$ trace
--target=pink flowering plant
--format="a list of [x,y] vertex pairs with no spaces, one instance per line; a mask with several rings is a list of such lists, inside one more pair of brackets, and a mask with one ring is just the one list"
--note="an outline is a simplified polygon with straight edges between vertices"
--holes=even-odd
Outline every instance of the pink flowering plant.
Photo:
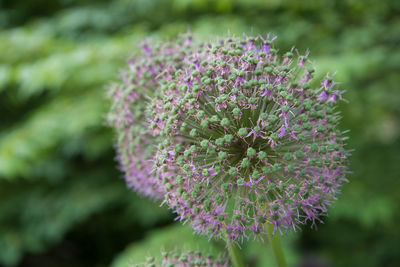
[[172,43],[157,44],[147,43],[143,46],[143,53],[129,62],[129,68],[122,73],[121,82],[110,88],[110,96],[114,103],[108,118],[118,133],[117,147],[119,160],[127,181],[135,190],[153,198],[160,199],[176,213],[180,221],[188,222],[196,232],[212,238],[224,239],[231,253],[233,265],[241,266],[237,246],[252,238],[263,240],[264,235],[269,238],[279,266],[285,266],[285,260],[280,248],[279,235],[288,230],[296,230],[306,224],[314,226],[326,216],[328,208],[336,198],[342,184],[346,180],[348,151],[344,149],[346,137],[337,127],[340,119],[337,103],[342,99],[342,91],[329,75],[319,82],[313,80],[314,70],[308,58],[308,52],[300,56],[295,49],[281,54],[273,45],[274,37],[269,35],[255,37],[225,38],[213,43],[199,44],[192,42],[191,36],[185,36]]

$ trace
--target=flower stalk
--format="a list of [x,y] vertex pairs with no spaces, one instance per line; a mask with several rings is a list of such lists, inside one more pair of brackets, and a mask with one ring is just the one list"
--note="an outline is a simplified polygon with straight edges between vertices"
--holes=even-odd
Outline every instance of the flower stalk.
[[234,243],[230,245],[229,246],[229,252],[231,259],[231,261],[234,267],[243,267],[245,266],[243,262],[243,258],[242,257],[240,248],[235,244]]
[[285,258],[281,244],[279,231],[274,232],[274,226],[270,223],[266,223],[265,227],[270,246],[271,246],[274,257],[278,267],[287,267],[287,263]]

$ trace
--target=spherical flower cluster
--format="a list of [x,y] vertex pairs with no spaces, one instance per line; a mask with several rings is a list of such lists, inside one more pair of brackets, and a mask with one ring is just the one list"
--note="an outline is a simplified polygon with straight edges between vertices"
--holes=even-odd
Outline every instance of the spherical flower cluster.
[[140,264],[135,264],[131,267],[226,267],[230,266],[228,259],[224,258],[220,258],[216,259],[212,256],[206,256],[208,257],[203,256],[201,252],[197,252],[189,251],[191,252],[178,253],[162,252],[162,261],[158,260],[153,257],[149,257],[146,263]]
[[340,117],[336,107],[342,93],[329,75],[320,82],[313,80],[314,69],[310,65],[307,54],[299,57],[293,50],[281,55],[272,45],[274,38],[250,37],[245,36],[241,39],[229,38],[214,44],[204,45],[190,55],[186,56],[181,67],[171,71],[168,76],[160,80],[160,92],[148,107],[151,133],[164,140],[158,147],[155,165],[160,183],[165,191],[165,201],[178,215],[180,220],[189,221],[197,232],[211,236],[221,237],[233,242],[240,242],[249,237],[260,237],[265,231],[265,223],[273,224],[275,230],[292,229],[309,222],[313,225],[327,214],[327,208],[335,199],[346,172],[347,153],[344,149],[344,135],[337,128]]
[[157,94],[160,79],[168,79],[168,73],[181,65],[185,55],[190,53],[190,49],[192,42],[190,36],[183,36],[174,42],[154,45],[148,41],[142,44],[142,53],[135,57],[129,61],[129,68],[125,70],[121,73],[121,81],[111,86],[108,92],[109,97],[112,101],[112,106],[108,116],[109,123],[115,128],[118,135],[118,139],[116,147],[121,168],[125,174],[128,185],[138,192],[155,199],[160,199],[164,197],[164,188],[158,184],[159,179],[154,176],[153,167],[153,159],[156,152],[155,146],[160,140],[160,136],[152,136],[148,130],[146,115],[145,113],[148,101]]

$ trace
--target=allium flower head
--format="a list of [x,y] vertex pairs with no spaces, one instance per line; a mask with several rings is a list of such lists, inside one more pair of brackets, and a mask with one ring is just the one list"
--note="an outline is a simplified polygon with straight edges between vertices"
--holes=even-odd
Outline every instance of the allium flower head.
[[257,237],[264,233],[264,223],[272,223],[276,230],[297,228],[299,224],[314,223],[327,214],[327,207],[335,198],[346,172],[346,153],[342,134],[337,128],[340,117],[335,107],[342,93],[330,76],[320,82],[312,81],[314,70],[310,65],[306,55],[299,56],[292,50],[280,56],[272,46],[274,38],[250,37],[245,36],[241,39],[231,38],[203,47],[185,59],[185,63],[174,75],[174,79],[163,81],[162,96],[155,99],[150,107],[153,132],[162,136],[164,140],[157,152],[156,166],[166,193],[165,202],[177,212],[181,220],[190,222],[197,232],[237,242],[252,236]]
[[188,53],[192,44],[190,36],[184,36],[172,43],[152,44],[148,41],[144,42],[141,47],[142,49],[141,53],[133,58],[129,62],[129,68],[124,70],[121,74],[121,81],[113,85],[108,92],[109,96],[112,101],[112,106],[108,116],[109,123],[116,129],[118,137],[116,146],[118,153],[118,159],[125,176],[128,185],[144,195],[157,199],[163,198],[164,194],[164,189],[159,184],[159,180],[154,176],[153,169],[154,156],[156,151],[154,146],[159,142],[160,137],[149,134],[145,111],[149,101],[153,96],[157,94],[160,79],[169,79],[169,72],[181,65],[186,52]]
[[229,263],[229,259],[223,258],[215,258],[212,256],[203,256],[201,252],[195,252],[191,251],[189,252],[179,253],[163,252],[161,261],[153,257],[149,257],[146,263],[133,265],[132,267],[226,267],[230,266]]

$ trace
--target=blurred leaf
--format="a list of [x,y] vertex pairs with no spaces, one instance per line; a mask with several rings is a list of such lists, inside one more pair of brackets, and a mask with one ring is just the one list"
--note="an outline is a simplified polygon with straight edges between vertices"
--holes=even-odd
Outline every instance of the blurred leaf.
[[83,134],[89,129],[102,123],[104,108],[104,103],[97,100],[101,98],[101,91],[89,91],[77,97],[61,97],[34,112],[24,123],[0,138],[0,177],[5,178],[12,178],[18,176],[26,176],[31,170],[35,163],[48,155],[62,142],[65,142],[77,135]]
[[224,245],[220,243],[214,243],[214,241],[208,241],[207,238],[194,234],[191,228],[187,226],[183,226],[179,224],[177,224],[158,230],[153,231],[141,242],[137,242],[130,245],[115,258],[111,266],[114,267],[125,267],[135,263],[136,264],[144,262],[148,256],[158,257],[161,255],[161,251],[175,251],[196,250],[200,251],[206,255],[210,254],[215,256],[224,251]]

